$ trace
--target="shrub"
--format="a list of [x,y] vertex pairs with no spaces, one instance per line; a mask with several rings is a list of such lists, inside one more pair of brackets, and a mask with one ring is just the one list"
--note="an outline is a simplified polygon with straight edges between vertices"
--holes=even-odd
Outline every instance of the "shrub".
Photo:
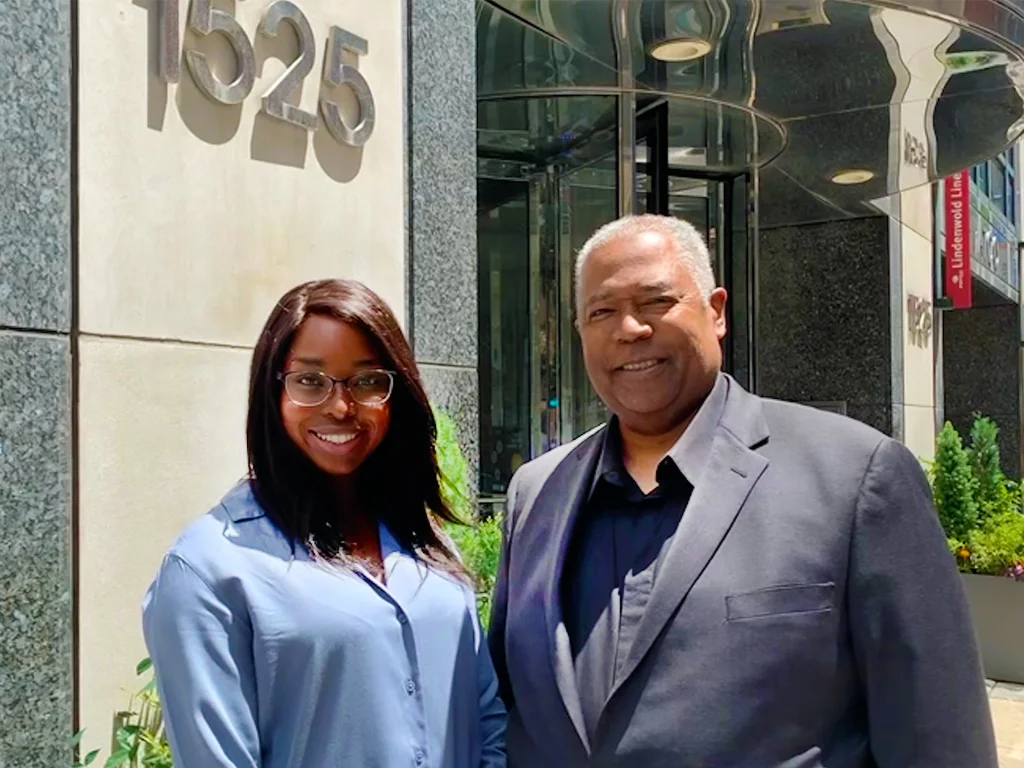
[[478,609],[482,625],[487,628],[489,624],[491,597],[497,572],[502,537],[500,516],[481,521],[475,510],[470,482],[469,464],[458,440],[454,422],[444,411],[435,407],[434,412],[438,427],[436,446],[442,478],[442,490],[450,507],[466,525],[446,524],[445,529],[459,551],[467,569],[475,581]]
[[966,546],[970,553],[969,559],[971,570],[976,573],[1002,576],[1011,574],[1014,567],[1024,562],[1024,515],[1012,511],[999,513],[991,517],[978,529],[969,535]]
[[976,414],[970,435],[971,444],[968,453],[972,473],[977,483],[976,498],[980,525],[989,517],[1011,510],[1012,500],[1006,479],[1000,467],[1000,451],[998,443],[999,430],[996,424],[989,418]]
[[502,539],[501,516],[496,516],[480,521],[472,526],[449,526],[448,531],[461,554],[466,567],[475,580],[476,587],[477,605],[481,624],[485,630],[489,627],[491,600],[497,572]]
[[976,499],[978,483],[971,469],[968,453],[964,448],[960,436],[948,421],[938,435],[934,462],[931,470],[934,500],[942,526],[948,538],[957,542],[965,541],[978,522],[978,509]]
[[434,406],[433,410],[437,428],[436,448],[438,463],[442,480],[442,493],[449,506],[462,521],[474,522],[476,518],[471,492],[469,464],[458,440],[456,427],[452,418],[443,410]]
[[[137,665],[136,672],[140,677],[149,673],[149,679],[142,689],[131,696],[128,710],[117,713],[114,738],[115,745],[112,753],[102,768],[173,768],[173,761],[163,722],[162,712],[150,661],[147,657]],[[92,765],[100,750],[93,750],[82,760],[74,759],[73,768]],[[80,731],[74,738],[72,745],[77,749],[83,735]]]
[[947,536],[947,543],[957,562],[958,568],[964,572],[1024,579],[1024,515],[1022,511],[1022,484],[1005,477],[1001,470],[998,440],[999,429],[993,421],[978,414],[972,426],[970,447],[965,451],[958,435],[950,424],[946,424],[937,439],[936,457],[929,471],[939,516]]

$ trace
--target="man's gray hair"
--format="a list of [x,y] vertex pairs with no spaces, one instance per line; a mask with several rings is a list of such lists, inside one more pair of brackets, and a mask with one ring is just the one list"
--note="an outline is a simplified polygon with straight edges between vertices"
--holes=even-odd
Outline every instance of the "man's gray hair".
[[702,236],[689,222],[673,217],[649,214],[637,215],[628,215],[603,226],[589,238],[578,253],[575,265],[576,299],[577,312],[582,311],[581,276],[585,263],[593,251],[620,237],[647,232],[657,232],[668,236],[674,243],[676,252],[693,277],[705,302],[716,288],[716,281],[709,252]]

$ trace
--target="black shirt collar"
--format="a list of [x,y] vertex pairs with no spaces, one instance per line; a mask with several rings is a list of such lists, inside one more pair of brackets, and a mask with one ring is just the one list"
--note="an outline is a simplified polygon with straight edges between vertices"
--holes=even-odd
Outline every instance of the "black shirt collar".
[[[665,480],[664,476],[685,479],[692,488],[696,486],[711,451],[711,446],[725,407],[729,388],[727,377],[720,373],[714,386],[687,429],[668,452],[659,465],[657,478],[660,486]],[[617,417],[613,416],[605,428],[602,440],[601,452],[590,491],[591,497],[601,480],[624,489],[634,487],[635,483],[625,468],[622,456],[621,435]]]

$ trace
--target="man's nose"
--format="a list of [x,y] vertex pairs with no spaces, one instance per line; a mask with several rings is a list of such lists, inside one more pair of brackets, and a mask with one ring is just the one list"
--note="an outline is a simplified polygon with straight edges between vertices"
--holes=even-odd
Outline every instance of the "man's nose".
[[645,339],[652,334],[653,330],[650,324],[646,322],[634,312],[625,312],[617,329],[617,340],[625,342],[633,342]]

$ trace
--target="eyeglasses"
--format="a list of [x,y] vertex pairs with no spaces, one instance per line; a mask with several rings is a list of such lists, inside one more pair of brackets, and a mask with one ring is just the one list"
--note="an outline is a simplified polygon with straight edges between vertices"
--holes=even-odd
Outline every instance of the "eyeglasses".
[[345,379],[336,379],[322,372],[303,371],[279,373],[277,378],[283,381],[286,394],[293,403],[300,406],[311,407],[321,405],[333,395],[335,387],[340,385],[353,402],[363,405],[379,405],[387,402],[393,392],[394,372],[383,370],[369,370],[357,373]]

